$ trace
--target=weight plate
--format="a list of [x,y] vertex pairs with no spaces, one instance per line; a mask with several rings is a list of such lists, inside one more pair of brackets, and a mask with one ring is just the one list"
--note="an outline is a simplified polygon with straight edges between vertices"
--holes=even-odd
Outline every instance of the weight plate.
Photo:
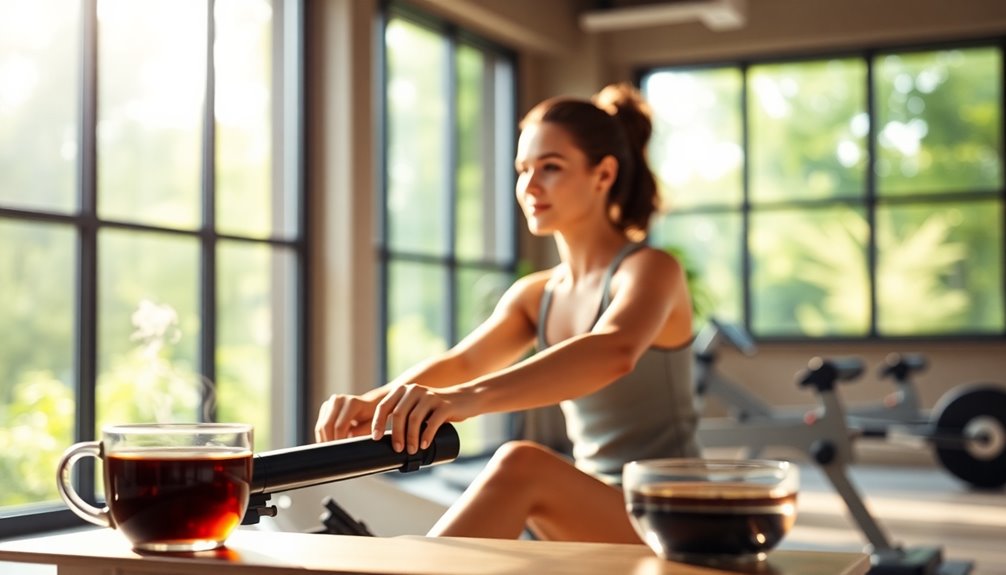
[[948,393],[933,410],[933,418],[938,436],[964,438],[963,444],[937,442],[935,448],[938,460],[952,474],[976,487],[987,488],[997,488],[1006,485],[1006,390],[987,383],[956,388]]

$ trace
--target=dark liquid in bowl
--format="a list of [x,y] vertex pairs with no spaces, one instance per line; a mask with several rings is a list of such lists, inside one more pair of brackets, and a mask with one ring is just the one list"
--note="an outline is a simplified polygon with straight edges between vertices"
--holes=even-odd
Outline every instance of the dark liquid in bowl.
[[643,533],[656,538],[663,550],[662,555],[750,556],[765,552],[775,547],[789,530],[795,521],[796,493],[774,494],[769,488],[742,484],[718,484],[713,488],[707,483],[675,483],[650,484],[630,493],[628,511]]
[[155,542],[223,541],[240,522],[248,502],[253,458],[249,451],[229,448],[165,448],[111,453],[106,456],[106,496],[113,523],[136,545]]

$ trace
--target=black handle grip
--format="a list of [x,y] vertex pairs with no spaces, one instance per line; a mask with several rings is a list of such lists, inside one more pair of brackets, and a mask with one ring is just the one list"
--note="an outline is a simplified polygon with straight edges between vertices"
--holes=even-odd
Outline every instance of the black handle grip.
[[404,451],[396,453],[392,447],[390,433],[377,442],[367,436],[264,452],[254,455],[251,488],[251,494],[268,494],[379,473],[397,469],[404,472],[413,471],[421,467],[453,460],[458,456],[460,448],[459,436],[453,425],[445,423],[437,431],[429,447],[411,455]]

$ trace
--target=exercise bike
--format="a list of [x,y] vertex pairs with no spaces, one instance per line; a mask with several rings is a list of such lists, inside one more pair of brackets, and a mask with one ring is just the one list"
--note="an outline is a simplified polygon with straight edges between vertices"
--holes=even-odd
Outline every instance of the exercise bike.
[[867,539],[871,562],[870,575],[965,575],[971,571],[974,563],[965,561],[944,561],[941,548],[925,546],[908,548],[893,544],[866,507],[860,494],[848,476],[848,468],[853,459],[852,448],[853,431],[847,427],[844,409],[835,389],[837,383],[853,381],[863,373],[863,362],[857,358],[823,359],[814,357],[798,378],[798,386],[813,388],[820,402],[819,409],[799,419],[774,419],[753,417],[742,423],[721,418],[700,422],[698,438],[703,447],[745,447],[758,451],[771,446],[782,446],[796,449],[808,455],[811,462],[818,465],[845,503],[852,518]]
[[[950,473],[973,487],[993,489],[1006,485],[1006,387],[985,383],[956,386],[941,397],[931,411],[923,410],[913,376],[927,368],[927,360],[920,354],[889,354],[880,369],[880,378],[894,380],[895,390],[878,402],[844,407],[845,422],[855,438],[884,439],[895,443],[932,448],[940,464]],[[717,352],[720,345],[727,343],[746,356],[754,356],[758,349],[749,334],[740,326],[712,319],[696,338],[694,346],[696,361],[695,395],[700,403],[708,397],[716,397],[725,405],[732,419],[740,423],[761,420],[780,422],[799,421],[806,416],[807,408],[785,409],[773,407],[743,386],[727,378],[717,370]]]

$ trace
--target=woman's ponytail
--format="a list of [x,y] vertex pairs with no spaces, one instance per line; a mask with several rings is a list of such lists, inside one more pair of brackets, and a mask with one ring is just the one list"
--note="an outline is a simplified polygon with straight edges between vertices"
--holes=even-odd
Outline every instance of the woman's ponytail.
[[625,133],[631,165],[630,179],[622,184],[619,190],[613,190],[608,204],[616,217],[616,223],[627,233],[634,235],[645,235],[654,213],[660,209],[660,198],[656,180],[647,160],[646,148],[652,134],[652,113],[648,104],[637,89],[629,83],[619,83],[606,86],[591,98],[594,104],[618,120]]

